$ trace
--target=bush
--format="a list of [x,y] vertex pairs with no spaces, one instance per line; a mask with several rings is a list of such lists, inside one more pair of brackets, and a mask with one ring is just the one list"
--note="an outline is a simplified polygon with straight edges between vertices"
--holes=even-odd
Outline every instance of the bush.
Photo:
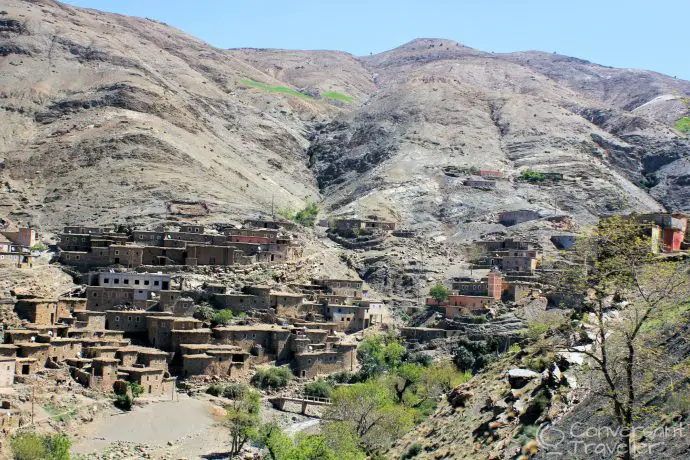
[[16,460],[44,460],[47,456],[47,450],[43,442],[43,438],[38,434],[31,432],[15,434],[10,440],[10,445],[13,455]]
[[225,309],[218,311],[214,314],[212,319],[212,323],[216,325],[226,325],[231,322],[233,318],[233,312],[229,309]]
[[207,388],[206,393],[216,397],[220,396],[223,392],[224,391],[224,387],[220,384],[216,383],[212,384]]
[[313,202],[309,202],[303,209],[297,212],[294,216],[293,220],[298,223],[305,226],[313,226],[319,211],[318,205]]
[[675,126],[676,129],[680,132],[686,134],[690,134],[690,117],[686,116],[685,116],[676,121]]
[[323,380],[317,380],[312,382],[311,382],[304,387],[303,393],[308,396],[322,398],[329,398],[333,390],[333,386],[327,381]]
[[119,408],[126,411],[130,411],[132,407],[133,403],[133,398],[128,394],[118,394],[116,396],[115,405]]
[[47,435],[40,435],[33,432],[23,432],[12,436],[10,440],[10,445],[14,459],[19,460],[69,460],[70,456],[71,441],[69,437],[63,434]]
[[528,169],[522,171],[518,179],[521,180],[531,182],[542,182],[546,179],[545,175],[539,172]]
[[209,322],[212,320],[216,312],[216,310],[206,305],[202,305],[193,314],[194,318],[202,321]]
[[410,459],[415,457],[418,455],[422,452],[422,446],[418,443],[413,443],[402,457],[402,459]]
[[284,388],[290,381],[293,377],[292,371],[285,367],[273,367],[271,368],[258,370],[251,379],[251,384],[260,389],[275,389]]
[[237,400],[242,399],[246,395],[249,390],[246,385],[238,383],[230,383],[223,389],[222,393],[223,397],[230,399]]
[[341,371],[336,373],[332,374],[327,377],[327,380],[336,384],[347,384],[358,383],[359,381],[357,374],[352,373],[348,371]]

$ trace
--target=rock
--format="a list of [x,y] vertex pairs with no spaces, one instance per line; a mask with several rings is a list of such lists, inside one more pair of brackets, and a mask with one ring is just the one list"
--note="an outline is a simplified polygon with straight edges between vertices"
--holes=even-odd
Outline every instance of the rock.
[[507,374],[508,381],[511,387],[515,389],[524,387],[527,383],[536,378],[540,378],[540,374],[530,370],[526,369],[515,368],[508,371]]
[[467,401],[475,395],[472,392],[467,390],[467,386],[463,384],[455,388],[448,394],[447,399],[452,407],[465,407]]
[[555,363],[550,366],[549,371],[549,384],[556,386],[560,385],[563,380],[563,374],[558,366]]

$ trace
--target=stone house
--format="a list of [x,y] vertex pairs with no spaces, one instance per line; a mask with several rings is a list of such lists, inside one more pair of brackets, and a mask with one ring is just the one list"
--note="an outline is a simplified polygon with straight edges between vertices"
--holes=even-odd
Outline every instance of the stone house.
[[15,357],[0,356],[0,388],[9,388],[13,386],[16,369]]
[[277,315],[286,316],[297,316],[300,306],[304,303],[305,299],[303,294],[298,294],[286,292],[270,292],[270,307],[274,309]]
[[20,319],[24,319],[32,323],[40,325],[52,325],[57,323],[60,318],[64,318],[71,317],[69,305],[64,302],[60,302],[56,300],[40,299],[20,299],[15,303],[14,310]]
[[172,351],[176,352],[176,353],[180,351],[180,345],[185,344],[206,344],[210,343],[212,333],[211,329],[205,328],[198,328],[196,329],[173,329],[171,332],[171,343]]
[[499,214],[499,222],[506,226],[513,226],[525,222],[538,219],[542,216],[540,214],[538,211],[530,210],[517,210],[515,211],[509,211],[503,212]]
[[470,278],[462,278],[451,282],[451,286],[452,292],[462,295],[477,296],[489,296],[496,300],[500,300],[504,289],[503,279],[500,273],[492,270],[486,277],[479,280]]
[[196,375],[217,375],[235,377],[246,375],[248,369],[249,357],[249,353],[236,346],[229,345],[195,344],[180,345],[181,349],[183,366],[182,367],[183,376],[188,377]]
[[363,297],[363,282],[359,280],[331,279],[314,279],[314,283],[326,288],[328,292],[337,295],[343,295],[348,297],[359,298]]
[[193,233],[202,234],[206,231],[204,225],[196,224],[182,224],[179,231],[182,233]]
[[301,378],[311,378],[340,371],[354,371],[356,364],[355,352],[357,344],[337,344],[330,348],[319,350],[314,350],[296,354],[291,365],[294,373]]
[[145,395],[159,395],[172,392],[174,383],[174,379],[170,379],[166,370],[158,368],[140,367],[133,366],[129,367],[122,366],[118,368],[118,377],[121,377],[130,382],[135,382],[143,387]]
[[63,362],[70,358],[77,358],[81,356],[82,350],[82,344],[78,339],[70,338],[53,338],[50,340],[49,359],[54,362],[59,363]]
[[474,188],[484,190],[491,190],[496,188],[496,182],[489,180],[468,179],[463,181],[463,185]]

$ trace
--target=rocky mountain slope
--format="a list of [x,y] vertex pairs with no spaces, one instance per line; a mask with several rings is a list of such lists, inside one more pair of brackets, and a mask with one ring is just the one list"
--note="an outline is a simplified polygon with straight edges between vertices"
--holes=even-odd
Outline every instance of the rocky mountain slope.
[[[563,56],[534,52],[503,54],[484,53],[447,40],[419,39],[379,55],[359,59],[346,53],[252,49],[219,50],[160,22],[71,7],[51,0],[8,0],[0,17],[0,107],[3,111],[0,139],[3,160],[0,214],[50,230],[74,222],[154,224],[167,219],[191,218],[208,222],[227,221],[281,207],[299,208],[308,200],[322,201],[328,213],[374,214],[399,220],[403,226],[426,230],[444,241],[461,242],[506,229],[495,221],[498,212],[526,208],[573,217],[575,223],[589,223],[603,213],[667,208],[688,211],[689,140],[672,128],[675,120],[689,112],[690,83],[652,72],[614,69]],[[466,175],[447,173],[471,167],[499,169],[507,176],[488,192],[462,185]],[[515,180],[524,169],[565,174],[562,181],[541,185]]]

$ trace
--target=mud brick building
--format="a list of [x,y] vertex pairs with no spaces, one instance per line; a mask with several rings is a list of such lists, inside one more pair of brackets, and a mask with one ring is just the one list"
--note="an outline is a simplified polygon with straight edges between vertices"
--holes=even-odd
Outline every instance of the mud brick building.
[[15,358],[6,356],[0,356],[0,388],[10,388],[13,384],[16,371],[16,367]]
[[363,282],[359,280],[331,279],[313,279],[314,284],[321,286],[329,293],[339,295],[356,298],[362,298],[364,293],[363,288]]

